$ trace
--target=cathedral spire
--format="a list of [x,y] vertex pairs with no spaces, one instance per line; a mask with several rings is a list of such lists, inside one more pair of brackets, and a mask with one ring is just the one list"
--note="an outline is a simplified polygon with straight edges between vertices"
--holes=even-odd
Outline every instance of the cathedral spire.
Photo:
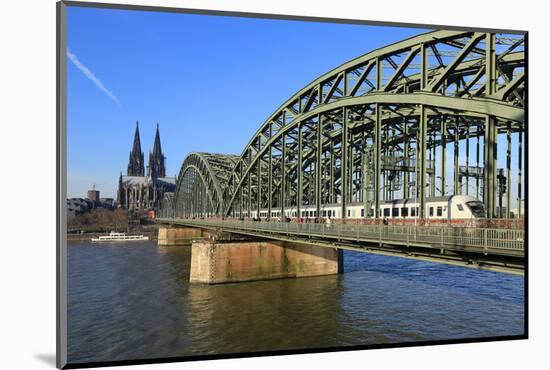
[[140,122],[136,121],[136,127],[135,131],[133,144],[132,153],[141,153],[141,147],[139,129],[139,123]]
[[141,147],[139,131],[139,124],[136,120],[136,126],[133,145],[132,150],[129,157],[128,171],[127,172],[128,176],[144,176],[144,156],[142,150],[141,152]]
[[153,150],[149,156],[148,175],[153,178],[162,177],[166,177],[165,168],[165,162],[164,164],[165,159],[162,151],[160,139],[160,135],[159,126],[157,122],[157,127],[154,142]]
[[159,157],[162,156],[162,152],[160,138],[159,128],[159,124],[157,123],[156,135],[155,136],[153,150],[153,154],[155,157]]

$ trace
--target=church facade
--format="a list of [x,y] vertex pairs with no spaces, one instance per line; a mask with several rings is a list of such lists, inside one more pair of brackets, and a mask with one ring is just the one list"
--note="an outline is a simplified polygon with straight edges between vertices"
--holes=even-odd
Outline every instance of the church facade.
[[117,195],[117,206],[123,208],[136,211],[156,210],[165,192],[171,192],[175,190],[175,183],[176,179],[173,177],[166,177],[165,158],[162,152],[159,128],[158,123],[154,142],[153,151],[149,153],[149,162],[147,166],[147,171],[145,173],[144,154],[141,150],[141,146],[138,121],[136,126],[133,144],[129,157],[129,161],[126,176],[120,174]]

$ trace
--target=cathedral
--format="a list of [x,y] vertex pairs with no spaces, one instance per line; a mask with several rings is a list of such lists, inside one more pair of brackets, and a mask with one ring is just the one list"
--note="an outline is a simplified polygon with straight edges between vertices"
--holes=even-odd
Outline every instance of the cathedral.
[[139,125],[136,121],[136,126],[132,150],[129,155],[129,160],[126,177],[120,174],[117,196],[117,206],[131,210],[156,210],[165,192],[172,192],[175,188],[175,177],[166,177],[165,160],[161,147],[159,128],[158,123],[154,142],[153,151],[149,153],[149,162],[147,168],[147,173],[145,173],[144,154],[141,150],[140,136],[139,131]]

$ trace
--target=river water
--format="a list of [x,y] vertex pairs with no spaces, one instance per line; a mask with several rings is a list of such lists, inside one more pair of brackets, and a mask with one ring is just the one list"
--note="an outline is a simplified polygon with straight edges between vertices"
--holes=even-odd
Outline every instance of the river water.
[[156,241],[95,245],[88,242],[70,242],[68,249],[68,361],[73,363],[276,350],[332,347],[515,335],[524,335],[524,278],[518,276],[400,258],[349,252],[344,253],[344,274],[330,276],[217,285],[189,284],[190,247],[157,247]]

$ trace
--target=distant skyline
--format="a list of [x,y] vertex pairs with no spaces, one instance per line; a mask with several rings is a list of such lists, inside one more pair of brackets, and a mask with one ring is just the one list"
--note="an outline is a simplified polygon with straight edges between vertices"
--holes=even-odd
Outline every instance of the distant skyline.
[[142,147],[146,159],[152,147],[156,126],[159,122],[163,150],[166,157],[167,175],[176,176],[186,155],[194,151],[239,154],[259,127],[288,97],[319,76],[347,61],[375,49],[427,31],[423,29],[338,24],[122,10],[71,7],[68,11],[67,41],[68,121],[68,197],[85,197],[88,190],[95,184],[102,197],[115,197],[119,174],[126,172],[136,121],[139,121]]

